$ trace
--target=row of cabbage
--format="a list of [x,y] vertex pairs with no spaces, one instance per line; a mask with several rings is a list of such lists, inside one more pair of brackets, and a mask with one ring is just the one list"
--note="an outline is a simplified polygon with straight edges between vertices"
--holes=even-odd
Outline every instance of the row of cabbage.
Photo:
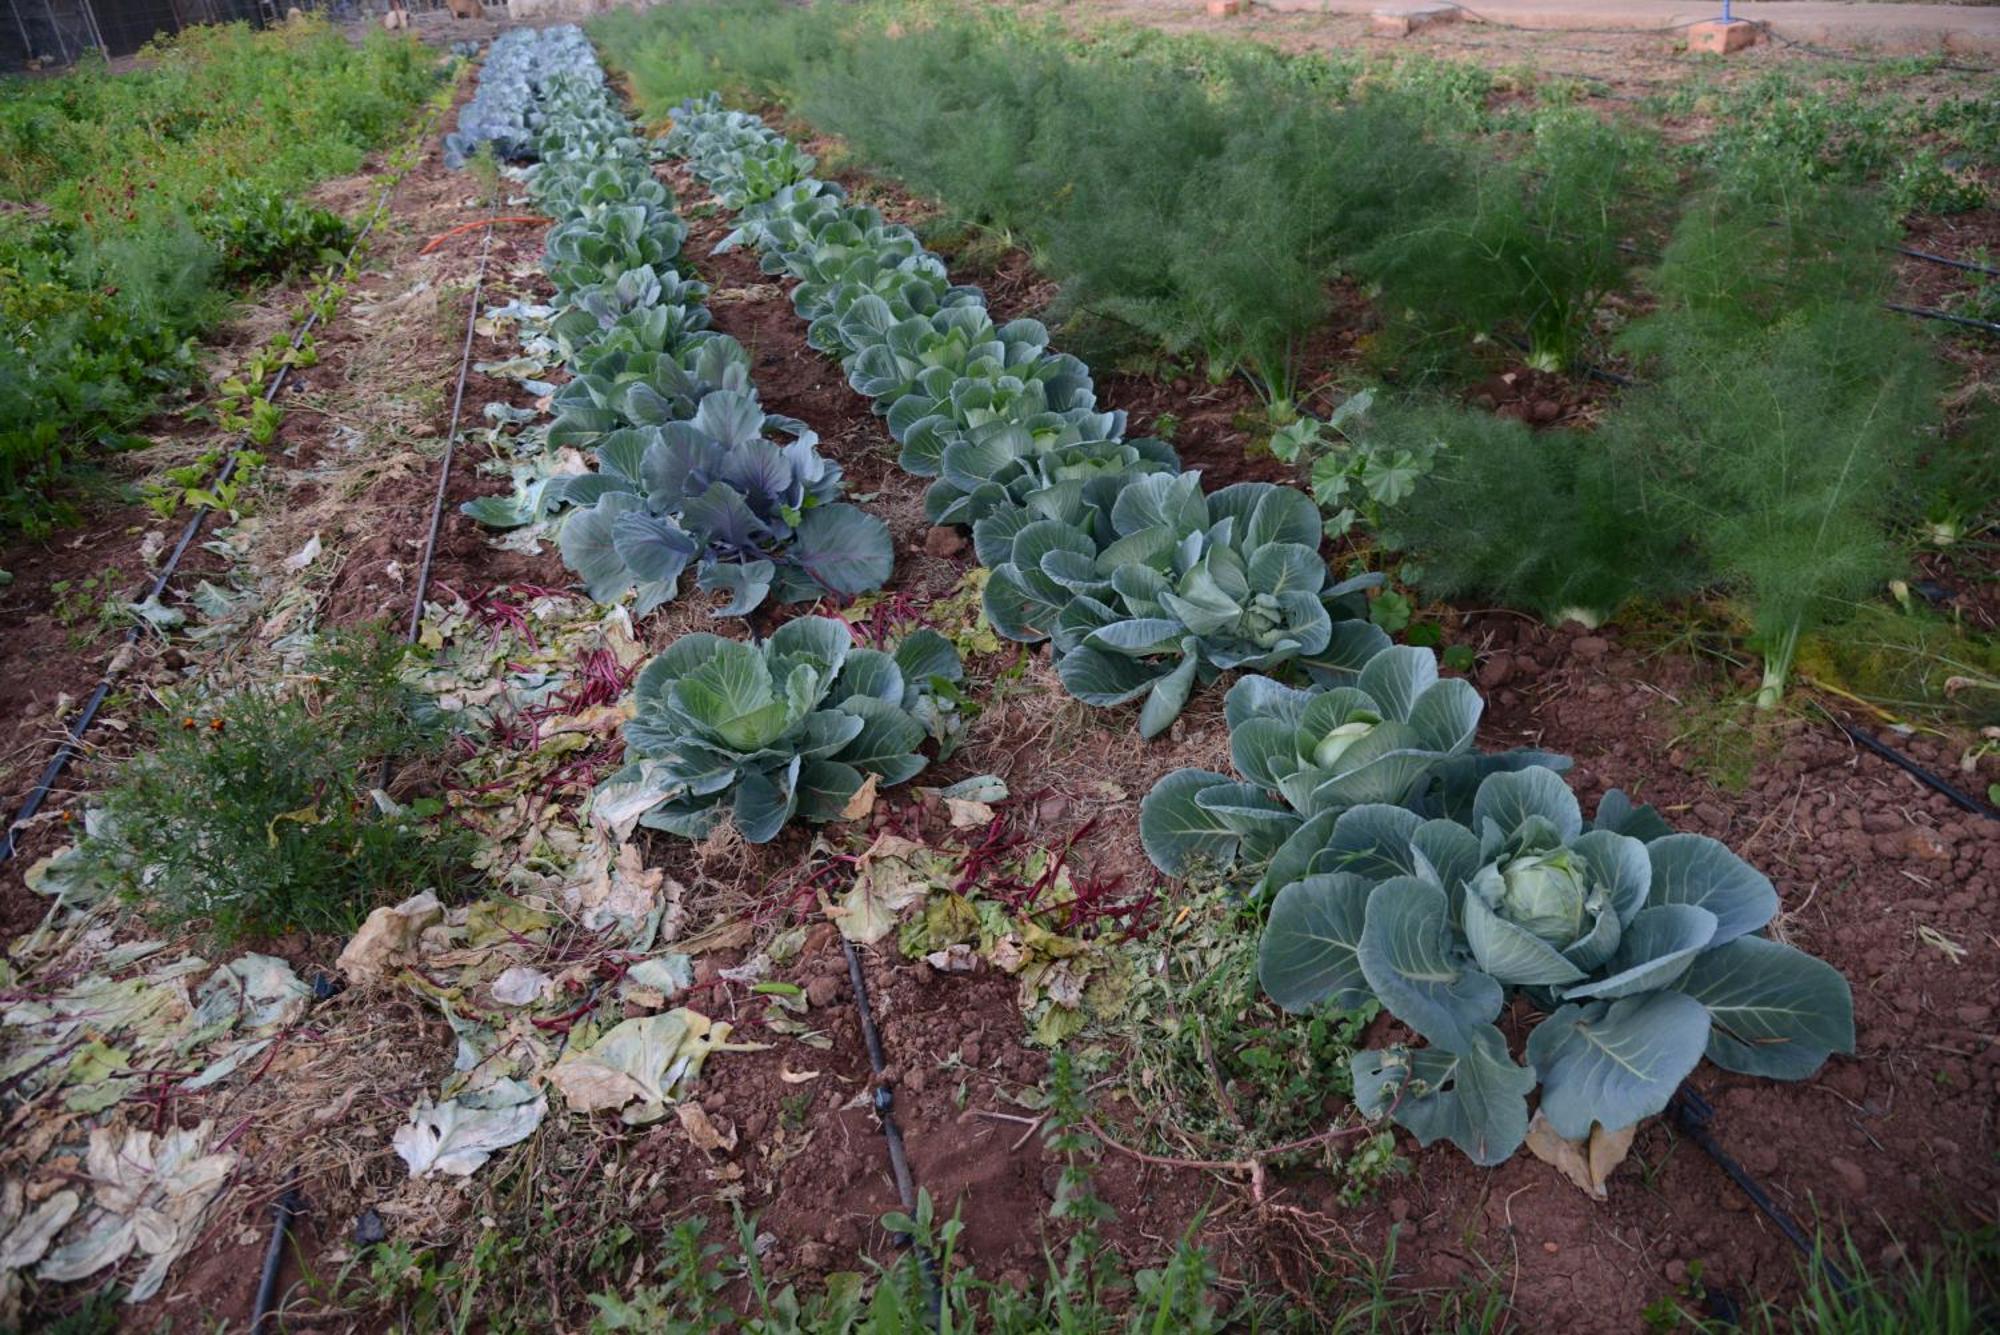
[[[881,522],[842,500],[841,469],[819,452],[806,424],[762,410],[744,348],[710,326],[705,287],[679,269],[686,226],[610,93],[589,43],[574,26],[508,32],[497,42],[462,137],[492,144],[499,157],[534,160],[525,175],[532,198],[553,220],[543,265],[557,292],[543,332],[572,377],[552,395],[547,444],[587,452],[593,471],[549,476],[524,514],[471,503],[473,517],[510,523],[555,518],[563,560],[600,602],[632,601],[642,617],[672,598],[690,568],[697,587],[727,597],[718,615],[743,616],[764,605],[877,589],[892,571],[891,539]],[[767,841],[792,818],[835,819],[865,785],[904,783],[923,767],[926,739],[948,745],[955,734],[950,685],[962,675],[955,649],[934,631],[913,632],[888,650],[856,647],[844,622],[803,616],[755,645],[704,633],[684,635],[636,676],[625,767],[605,785],[644,825],[700,839],[728,815],[747,840]]]
[[[1447,1137],[1482,1164],[1510,1157],[1529,1132],[1528,1094],[1540,1086],[1539,1117],[1572,1142],[1657,1114],[1704,1055],[1726,1070],[1799,1079],[1853,1043],[1851,994],[1838,972],[1766,934],[1780,904],[1770,881],[1715,840],[1673,832],[1656,812],[1612,791],[1587,822],[1555,755],[1521,751],[1483,756],[1473,745],[1483,702],[1467,681],[1442,679],[1430,650],[1394,645],[1365,618],[1365,581],[1334,582],[1319,554],[1320,518],[1310,498],[1290,487],[1241,483],[1207,494],[1162,441],[1126,438],[1122,414],[1099,410],[1087,367],[1049,349],[1046,329],[1031,319],[994,324],[977,289],[957,285],[911,233],[810,174],[815,162],[751,115],[725,110],[714,96],[681,106],[663,142],[740,218],[725,246],[753,244],[765,271],[794,279],[793,301],[815,347],[840,360],[850,383],[886,420],[907,471],[932,478],[927,509],[935,523],[970,525],[979,561],[991,568],[984,607],[997,632],[1023,642],[1050,641],[1064,686],[1095,706],[1144,699],[1139,726],[1150,738],[1171,724],[1196,686],[1245,668],[1224,701],[1236,776],[1184,769],[1163,780],[1143,802],[1141,829],[1149,855],[1170,875],[1238,870],[1269,900],[1260,968],[1266,991],[1290,1010],[1379,1002],[1428,1042],[1356,1055],[1356,1101],[1369,1116],[1391,1115],[1426,1142]],[[1544,1014],[1518,1064],[1495,1021],[1516,995]]]

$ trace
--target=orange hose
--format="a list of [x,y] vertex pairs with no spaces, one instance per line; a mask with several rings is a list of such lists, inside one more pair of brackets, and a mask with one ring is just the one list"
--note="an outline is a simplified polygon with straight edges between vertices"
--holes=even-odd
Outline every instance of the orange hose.
[[553,221],[546,217],[530,215],[496,217],[490,220],[482,219],[456,226],[434,237],[420,249],[419,254],[428,254],[444,241],[455,235],[486,225],[489,221],[494,224],[511,223],[547,224]]

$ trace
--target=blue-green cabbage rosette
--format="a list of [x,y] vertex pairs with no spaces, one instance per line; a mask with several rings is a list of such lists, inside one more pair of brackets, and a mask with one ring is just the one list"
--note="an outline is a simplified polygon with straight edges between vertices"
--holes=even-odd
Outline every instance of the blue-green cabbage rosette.
[[[1655,813],[1610,792],[1588,826],[1569,787],[1547,768],[1491,774],[1478,786],[1468,825],[1383,805],[1354,806],[1337,818],[1311,873],[1277,892],[1260,946],[1260,976],[1268,994],[1290,1011],[1378,1002],[1427,1041],[1427,1047],[1362,1051],[1352,1058],[1357,1105],[1369,1117],[1391,1116],[1426,1144],[1445,1137],[1484,1166],[1503,1162],[1523,1143],[1528,1123],[1527,1096],[1540,1087],[1540,1111],[1566,1140],[1622,1129],[1659,1112],[1704,1056],[1728,1071],[1780,1079],[1809,1077],[1832,1054],[1853,1051],[1852,996],[1846,981],[1831,966],[1763,934],[1780,904],[1766,878],[1714,839],[1670,831]],[[1495,1021],[1515,995],[1544,1014],[1527,1039],[1525,1065],[1515,1062]]]
[[729,818],[748,842],[767,843],[794,817],[815,823],[836,819],[871,775],[882,789],[909,781],[928,764],[920,749],[927,738],[943,737],[937,695],[961,676],[961,664],[950,642],[927,628],[911,633],[888,652],[854,646],[849,626],[835,619],[809,616],[789,621],[757,645],[697,632],[682,636],[643,669],[633,683],[634,714],[624,727],[628,764],[604,786],[644,785],[661,796],[638,823],[698,840]]

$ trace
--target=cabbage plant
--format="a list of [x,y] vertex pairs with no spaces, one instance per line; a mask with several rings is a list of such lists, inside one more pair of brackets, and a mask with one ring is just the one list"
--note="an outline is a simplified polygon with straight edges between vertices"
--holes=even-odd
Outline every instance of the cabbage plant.
[[850,386],[875,401],[877,411],[888,418],[890,433],[904,444],[899,466],[919,476],[936,475],[939,460],[931,450],[910,444],[914,433],[919,440],[936,439],[918,431],[932,419],[951,410],[951,393],[961,380],[1037,383],[1032,413],[1094,408],[1094,392],[1087,367],[1072,356],[1047,353],[1048,330],[1036,320],[1020,319],[996,327],[983,307],[959,306],[891,322],[891,309],[879,297],[862,297],[845,317],[845,323],[875,330],[873,335],[846,363]]
[[1109,510],[1130,479],[1150,474],[1178,474],[1180,461],[1170,446],[1153,438],[1122,439],[1122,414],[1115,422],[1074,424],[1052,416],[1027,422],[1000,420],[979,423],[943,451],[938,478],[925,493],[926,515],[935,524],[972,525],[976,542],[982,531],[996,537],[981,554],[982,564],[995,564],[988,554],[1005,560],[1006,538],[1024,518],[1055,519],[1093,534],[1108,526]]
[[[1561,1137],[1580,1142],[1597,1126],[1616,1132],[1660,1111],[1703,1056],[1731,1072],[1789,1080],[1811,1076],[1832,1053],[1853,1051],[1852,999],[1846,980],[1829,965],[1763,934],[1780,905],[1772,883],[1719,842],[1670,831],[1654,812],[1609,793],[1589,826],[1568,786],[1551,770],[1532,767],[1484,778],[1465,823],[1373,803],[1342,812],[1298,878],[1276,894],[1260,945],[1260,978],[1267,993],[1288,1011],[1379,1002],[1427,1043],[1359,1052],[1352,1059],[1357,1106],[1369,1117],[1389,1116],[1427,1143],[1448,1138],[1480,1165],[1501,1163],[1521,1145],[1528,1125],[1527,1095],[1540,1087],[1539,1110]],[[1525,1065],[1515,1062],[1495,1022],[1512,996],[1542,1015],[1527,1039]]]
[[[574,376],[552,395],[551,406],[556,415],[547,435],[550,445],[588,444],[605,433],[629,426],[658,426],[692,417],[707,394],[723,390],[746,392],[751,388],[749,356],[734,338],[710,331],[692,336],[675,352],[640,350],[618,342],[596,346],[573,363]],[[767,424],[782,423],[792,435],[790,420],[767,415]]]
[[1199,865],[1221,869],[1240,859],[1261,865],[1282,852],[1303,859],[1323,845],[1338,814],[1364,804],[1406,805],[1425,796],[1442,766],[1471,755],[1483,703],[1469,681],[1440,678],[1433,652],[1413,646],[1391,646],[1380,650],[1362,666],[1352,685],[1309,693],[1261,676],[1244,676],[1224,699],[1236,778],[1199,769],[1178,770],[1158,782],[1141,805],[1140,831],[1148,856],[1165,873],[1182,877]]
[[1345,683],[1389,643],[1385,634],[1366,620],[1363,590],[1381,581],[1377,574],[1331,585],[1317,548],[1321,522],[1310,498],[1292,488],[1265,483],[1237,483],[1205,497],[1198,472],[1137,477],[1120,490],[1110,510],[1108,532],[1097,536],[1064,522],[1011,513],[987,519],[980,535],[983,548],[1007,559],[996,564],[985,588],[984,609],[997,632],[1018,641],[1052,640],[1059,675],[1073,696],[1104,708],[1146,697],[1139,722],[1142,736],[1155,737],[1178,716],[1194,686],[1235,668],[1273,669],[1295,661],[1329,684]]
[[616,280],[627,271],[649,265],[657,271],[667,267],[679,252],[686,233],[686,225],[673,214],[637,204],[605,207],[592,216],[574,218],[550,230],[546,243],[545,268],[560,292]]
[[786,623],[757,646],[702,633],[684,635],[640,672],[633,687],[634,715],[624,728],[629,764],[606,785],[643,783],[664,794],[639,823],[693,839],[703,838],[729,818],[749,843],[769,842],[794,816],[815,823],[836,819],[871,775],[882,788],[908,782],[928,763],[919,752],[936,716],[931,703],[943,686],[960,678],[959,659],[949,641],[931,630],[917,630],[887,652],[856,647],[844,622],[805,616]]
[[[708,318],[702,307],[710,286],[669,269],[662,273],[645,264],[605,282],[585,284],[564,294],[548,329],[566,362],[577,363],[581,356],[621,333],[630,331],[629,347],[635,351],[678,348],[693,333],[708,326]],[[633,317],[656,307],[682,312],[657,327],[634,321]],[[656,333],[659,341],[649,342]]]
[[606,208],[627,205],[641,205],[658,214],[673,213],[676,204],[666,184],[657,178],[643,158],[588,159],[545,162],[535,168],[529,182],[530,195],[548,214],[565,219],[589,215]]
[[803,602],[830,593],[848,597],[880,586],[892,571],[892,542],[882,521],[838,500],[842,470],[815,449],[816,436],[789,419],[774,419],[793,438],[781,444],[766,437],[775,427],[751,393],[723,389],[705,396],[689,421],[610,432],[596,446],[599,470],[551,484],[548,503],[584,506],[564,520],[559,535],[562,557],[598,601],[613,601],[636,590],[638,615],[674,598],[682,572],[694,564],[699,588],[731,594],[718,615],[745,615],[768,599]]
[[[1077,492],[1088,481],[1094,498],[1109,497],[1129,478],[1179,468],[1172,451],[1159,441],[1124,442],[1124,414],[1098,411],[1089,371],[1079,360],[1048,351],[1046,329],[1031,319],[994,326],[978,288],[952,285],[944,264],[905,226],[886,223],[874,208],[849,204],[840,185],[807,178],[790,181],[741,211],[737,227],[716,247],[720,252],[748,242],[758,248],[762,270],[796,278],[793,301],[814,347],[840,358],[854,388],[872,398],[902,447],[899,462],[907,472],[941,478],[927,497],[927,511],[936,524],[971,524],[1000,508],[1097,528]],[[750,163],[785,152],[785,141],[752,116],[724,111],[713,97],[678,108],[665,148],[690,159],[696,174],[733,200]]]
[[[841,187],[830,182],[799,182],[769,200],[744,212],[737,228],[716,247],[720,254],[749,240],[760,252],[760,266],[766,273],[784,273],[798,280],[792,295],[795,312],[808,322],[808,342],[819,350],[845,359],[876,338],[878,327],[956,306],[985,306],[984,295],[975,287],[951,284],[944,262],[926,250],[909,227],[886,223],[874,208],[847,204]],[[885,302],[888,316],[870,323],[847,322],[847,313],[865,295]]]

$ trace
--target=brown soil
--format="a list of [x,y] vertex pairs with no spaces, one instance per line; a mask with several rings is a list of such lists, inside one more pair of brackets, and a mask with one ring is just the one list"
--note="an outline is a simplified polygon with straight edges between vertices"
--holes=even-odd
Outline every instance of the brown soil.
[[[64,626],[56,584],[119,571],[130,586],[115,601],[136,600],[151,585],[157,567],[189,521],[185,506],[164,521],[144,506],[120,502],[89,505],[82,522],[38,541],[17,540],[0,553],[0,567],[16,576],[0,593],[0,614],[12,632],[0,650],[0,787],[5,819],[11,820],[61,742],[64,728],[115,660],[126,621],[100,633],[90,621]],[[61,821],[81,813],[76,803],[126,750],[149,693],[177,682],[187,655],[144,634],[85,744],[51,791],[41,818],[22,834],[19,853],[0,866],[0,937],[11,937],[36,923],[48,906],[21,882],[25,870],[68,839]],[[339,382],[347,354],[369,339],[338,314],[317,336],[321,362],[289,373],[281,403],[308,407],[289,412],[262,476],[245,488],[245,511],[270,519],[268,539],[287,540],[286,511],[314,501],[314,487],[292,476],[287,464],[312,461],[313,451],[298,454],[301,438],[324,434],[325,400],[316,390]],[[433,206],[444,192],[464,192],[434,157],[407,176],[369,242],[368,262],[346,298],[349,310],[381,284],[384,271],[424,239],[414,199],[427,193]],[[103,461],[108,480],[123,490],[229,443],[213,426],[165,413],[147,425],[153,447]],[[211,342],[206,359],[218,378],[272,339],[315,292],[310,280],[261,291]],[[219,524],[209,515],[161,599],[169,607],[178,605],[201,581],[227,569],[227,560],[202,548]],[[323,183],[318,193],[366,217],[380,196],[379,154],[356,177]],[[457,92],[460,102],[471,94],[468,79]]]
[[[1795,1215],[1849,1222],[1872,1258],[1923,1253],[1950,1224],[1991,1221],[2000,1084],[2000,949],[1983,908],[2000,882],[2000,824],[1968,817],[1814,722],[1781,724],[1738,791],[1704,777],[1701,748],[1681,738],[1689,706],[1723,682],[1699,659],[1642,653],[1632,635],[1553,632],[1509,615],[1468,615],[1457,637],[1480,648],[1489,747],[1532,743],[1572,753],[1586,802],[1617,785],[1661,806],[1678,826],[1723,838],[1779,884],[1783,935],[1837,965],[1854,983],[1862,1051],[1801,1084],[1777,1085],[1699,1071],[1694,1082],[1720,1109],[1715,1133]],[[1741,1296],[1783,1294],[1797,1282],[1793,1253],[1698,1150],[1655,1122],[1602,1205],[1593,1205],[1529,1157],[1481,1171],[1446,1146],[1423,1151],[1398,1133],[1414,1171],[1370,1206],[1343,1209],[1323,1175],[1277,1174],[1259,1211],[1238,1179],[1102,1154],[1096,1188],[1120,1213],[1108,1237],[1133,1265],[1156,1264],[1199,1216],[1226,1285],[1295,1281],[1341,1265],[1330,1238],[1378,1256],[1395,1226],[1399,1275],[1415,1285],[1499,1281],[1523,1328],[1628,1332],[1701,1261],[1705,1281]],[[561,1200],[593,1201],[652,1241],[658,1223],[698,1210],[721,1241],[731,1199],[758,1213],[773,1274],[812,1275],[895,1254],[877,1220],[896,1203],[839,941],[824,927],[778,976],[806,988],[828,1046],[719,1054],[703,1072],[702,1105],[737,1147],[704,1153],[674,1124],[644,1130],[553,1113],[526,1169]],[[329,1277],[356,1218],[404,1178],[386,1137],[450,1063],[454,1040],[435,1012],[406,997],[348,993],[322,1006],[249,1096],[246,1179],[143,1317],[244,1316],[277,1185],[298,1165],[312,1209],[299,1225],[300,1249]],[[961,1253],[989,1279],[1037,1275],[1057,1169],[1030,1121],[1047,1058],[1025,1044],[1015,981],[987,971],[946,976],[882,950],[865,953],[866,978],[916,1179],[968,1223]],[[982,709],[966,747],[926,780],[995,771],[1013,787],[1003,813],[1038,847],[1069,846],[1077,870],[1139,890],[1160,885],[1137,845],[1137,802],[1161,775],[1184,766],[1227,768],[1220,690],[1203,690],[1160,743],[1139,742],[1130,710],[1094,711],[1066,697],[1042,656],[1008,652],[968,664]],[[919,607],[952,589],[970,554],[927,555],[920,482],[898,472],[885,426],[805,339],[783,291],[745,255],[708,256],[721,221],[695,216],[688,251],[710,282],[715,323],[750,349],[765,404],[811,423],[899,548],[894,590]],[[325,593],[334,620],[406,615],[462,325],[438,318],[408,352],[444,389],[426,434],[398,425],[387,439],[401,451],[346,502]],[[795,911],[810,836],[793,830],[762,849],[649,838],[646,860],[698,890],[707,916],[772,926]],[[1100,388],[1142,431],[1170,411],[1184,457],[1218,483],[1276,467],[1244,459],[1252,391],[1113,375]],[[419,257],[421,240],[470,215],[465,186],[431,157],[399,190],[375,289],[385,300],[425,271],[453,287],[459,321],[479,246],[477,231]],[[496,486],[463,450],[451,474],[436,580],[465,597],[502,583],[566,584],[559,560],[500,553],[454,507]],[[393,1237],[441,1243],[475,1228],[483,1192],[512,1172],[497,1162],[425,1217],[390,1220]],[[734,955],[702,959],[700,1007],[758,1039],[764,1003],[716,974]],[[316,394],[349,388],[369,341],[336,325],[308,384]],[[491,300],[524,276],[540,234],[509,231],[494,240]],[[1114,1069],[1092,1098],[1114,1133],[1131,1107]],[[937,817],[905,803],[881,808],[881,820],[942,840]],[[473,373],[463,421],[519,388]],[[646,629],[655,644],[706,612],[676,603]],[[341,942],[313,940],[286,955],[328,963]],[[298,1132],[298,1103],[340,1111]],[[1939,769],[1953,758],[1922,740],[1912,750]],[[512,351],[480,339],[475,360]],[[322,447],[300,439],[302,469]],[[685,209],[700,195],[677,178]],[[1032,284],[1006,287],[1026,306]]]
[[[1991,1153],[1999,1049],[1991,1025],[2000,971],[1976,908],[2000,874],[2000,824],[1967,816],[1826,730],[1797,725],[1758,764],[1746,792],[1728,792],[1701,776],[1696,751],[1669,746],[1678,699],[1713,690],[1712,674],[1695,659],[1639,657],[1614,631],[1592,636],[1549,632],[1510,616],[1483,616],[1468,624],[1491,698],[1485,743],[1545,745],[1575,755],[1586,802],[1617,785],[1660,805],[1677,825],[1721,838],[1775,877],[1785,901],[1782,935],[1839,966],[1855,982],[1862,1053],[1794,1086],[1701,1072],[1694,1082],[1720,1109],[1715,1134],[1802,1221],[1847,1222],[1872,1258],[1929,1248],[1941,1224],[1976,1223],[1996,1182]],[[1323,1178],[1282,1179],[1283,1199],[1336,1217],[1358,1247],[1378,1252],[1395,1224],[1402,1261],[1426,1287],[1481,1281],[1498,1266],[1520,1319],[1533,1328],[1636,1329],[1643,1305],[1684,1285],[1695,1261],[1708,1284],[1742,1298],[1783,1295],[1797,1285],[1797,1255],[1701,1152],[1656,1121],[1635,1150],[1652,1175],[1626,1169],[1609,1203],[1595,1206],[1525,1155],[1494,1172],[1474,1168],[1446,1146],[1422,1152],[1398,1133],[1416,1171],[1376,1206],[1343,1212]],[[982,730],[965,764],[1049,777],[1058,819],[1043,838],[1060,838],[1071,796],[1087,792],[1087,776],[1117,775],[1127,800],[1080,804],[1075,819],[1099,818],[1078,852],[1145,879],[1149,873],[1135,843],[1136,798],[1168,769],[1219,761],[1227,737],[1204,692],[1162,745],[1133,744],[1122,717],[1057,704],[1061,720],[1013,743],[1010,699],[997,737]],[[790,411],[814,421],[842,421],[838,370],[809,352],[784,300],[771,293],[762,320],[731,304],[732,329],[755,327],[765,372]],[[1038,1171],[1032,1137],[1004,1170],[980,1167],[957,1123],[905,1122],[921,1181],[931,1136],[945,1137],[939,1158],[981,1185],[971,1217],[1028,1221],[1047,1204],[1026,1188]],[[1107,1154],[1100,1189],[1126,1212],[1127,1226],[1150,1238],[1176,1236],[1214,1184]],[[1568,381],[1520,368],[1472,391],[1540,426],[1570,419],[1588,400]],[[1012,1006],[985,1007],[977,982],[928,977],[925,988],[956,995],[924,1029],[932,1058],[958,1033],[1017,1032]],[[1207,1228],[1225,1275],[1244,1278],[1326,1263],[1292,1254],[1266,1234]],[[808,1268],[829,1254],[811,1232],[824,1213],[802,1206],[795,1225],[782,1186],[766,1223]],[[1133,376],[1112,381],[1170,408],[1192,387]],[[990,1253],[973,1233],[966,1252],[987,1274],[1017,1264],[1016,1248]],[[1920,923],[1970,952],[1956,964],[1915,933]],[[1245,448],[1240,423],[1216,420],[1217,453]],[[878,1159],[868,1190],[853,1209],[858,1222],[885,1190]],[[920,1114],[936,1082],[926,1077],[913,1102]],[[1059,696],[1035,695],[1043,714]]]
[[1501,417],[1521,421],[1537,428],[1580,425],[1590,419],[1592,405],[1605,399],[1608,387],[1604,382],[1578,379],[1516,364],[1474,385],[1461,396],[1468,406],[1486,409]]

